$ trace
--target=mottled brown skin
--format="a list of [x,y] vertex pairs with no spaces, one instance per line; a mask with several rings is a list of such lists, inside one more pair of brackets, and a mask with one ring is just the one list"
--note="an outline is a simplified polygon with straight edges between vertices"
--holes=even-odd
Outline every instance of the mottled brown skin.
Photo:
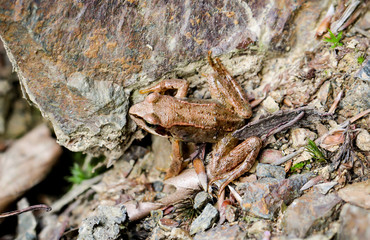
[[[207,77],[212,100],[185,99],[188,87],[187,81],[178,79],[165,80],[154,86],[148,89],[140,91],[143,93],[150,93],[143,102],[137,104],[131,107],[129,111],[130,115],[139,126],[151,133],[158,135],[173,138],[172,163],[166,177],[167,178],[177,175],[181,170],[182,161],[180,141],[202,143],[202,142],[215,143],[213,151],[213,157],[207,167],[208,174],[211,180],[209,186],[216,180],[225,179],[227,180],[220,186],[219,195],[229,183],[239,177],[250,169],[253,165],[260,149],[262,145],[262,141],[257,137],[252,137],[245,140],[239,145],[237,140],[231,136],[231,133],[241,127],[244,123],[246,118],[250,118],[252,114],[252,110],[245,93],[241,86],[234,80],[217,57],[215,62],[209,54],[209,62],[212,68],[218,73]],[[176,96],[161,95],[171,89],[177,89]]]

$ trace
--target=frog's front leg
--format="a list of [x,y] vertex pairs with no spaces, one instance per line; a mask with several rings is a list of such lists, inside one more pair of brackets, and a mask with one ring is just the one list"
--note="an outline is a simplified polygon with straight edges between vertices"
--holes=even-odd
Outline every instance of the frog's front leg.
[[178,140],[173,140],[172,143],[172,149],[171,158],[172,160],[169,168],[166,173],[165,179],[167,179],[178,175],[184,167],[183,164],[182,144],[183,143]]
[[[262,146],[262,140],[257,137],[250,137],[242,142],[230,151],[227,153],[223,153],[213,154],[213,158],[209,164],[208,173],[210,176],[211,180],[208,185],[211,186],[216,180],[226,179],[226,181],[221,185],[219,189],[218,196],[220,196],[228,184],[250,170],[253,165]],[[223,140],[227,143],[234,141],[231,136],[227,136],[226,138],[230,138],[230,140]],[[225,152],[229,149],[225,148]]]
[[164,93],[168,90],[177,90],[177,92],[174,97],[178,98],[182,98],[186,97],[189,85],[189,84],[186,80],[180,79],[168,79],[162,81],[155,85],[151,87],[146,89],[140,90],[140,93],[143,94],[153,92]]
[[[152,92],[164,94],[168,90],[177,90],[177,91],[174,97],[177,98],[182,98],[186,97],[189,85],[189,84],[186,80],[178,79],[167,79],[169,80],[164,80],[153,86],[149,88],[141,90],[140,93],[144,94]],[[170,167],[167,171],[165,178],[166,179],[173,177],[178,175],[184,167],[183,161],[182,146],[182,142],[176,139],[172,139],[172,148],[171,159],[172,159]],[[156,99],[155,95],[153,95],[152,99]]]

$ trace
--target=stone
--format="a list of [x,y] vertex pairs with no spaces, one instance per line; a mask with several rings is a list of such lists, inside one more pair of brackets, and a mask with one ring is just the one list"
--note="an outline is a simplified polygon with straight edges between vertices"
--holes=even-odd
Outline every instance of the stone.
[[227,221],[231,223],[232,222],[236,221],[238,216],[238,208],[234,206],[231,205],[227,205],[225,208],[225,218]]
[[153,135],[152,137],[151,135],[152,145],[152,150],[154,155],[153,158],[153,168],[156,169],[168,169],[171,163],[171,159],[172,147],[170,141],[166,138],[159,136]]
[[285,175],[286,173],[283,167],[267,164],[260,163],[257,165],[256,176],[260,178],[265,177],[269,177],[279,179],[285,179]]
[[153,228],[152,235],[147,239],[152,240],[165,240],[169,239],[174,240],[192,240],[192,239],[188,232],[180,228],[172,228],[171,231],[169,231],[165,230],[160,227],[156,227],[154,230]]
[[356,77],[362,80],[366,81],[370,81],[370,60],[367,60],[366,62],[356,74]]
[[341,100],[339,104],[340,109],[339,114],[347,118],[350,118],[354,116],[359,113],[368,109],[370,105],[370,86],[368,82],[362,81],[356,81],[348,87],[350,87],[350,88],[345,94],[345,96]]
[[269,113],[274,113],[280,110],[279,106],[271,96],[268,96],[262,103],[263,108]]
[[122,225],[128,220],[126,210],[123,205],[109,206],[99,205],[95,211],[95,215],[87,218],[83,220],[79,230],[78,240],[91,240],[100,239],[102,240],[117,239],[120,235]]
[[370,211],[350,204],[345,204],[342,209],[340,216],[340,229],[338,235],[338,240],[344,240],[348,239],[355,240],[370,239]]
[[193,240],[206,240],[210,239],[225,240],[242,240],[246,239],[246,232],[244,228],[243,230],[243,227],[239,225],[231,225],[233,226],[227,225],[219,225],[214,228],[205,232],[198,233],[194,236]]
[[344,201],[358,206],[366,209],[370,209],[370,180],[367,180],[367,181],[350,184],[339,190],[338,193],[339,197],[343,199]]
[[203,209],[210,200],[211,200],[208,193],[206,192],[202,191],[198,193],[197,193],[194,199],[194,203],[193,208],[199,210]]
[[329,96],[330,88],[331,90],[331,85],[330,81],[326,81],[320,88],[317,95],[318,95],[317,97],[321,104],[326,104],[328,96]]
[[282,225],[283,232],[291,238],[296,237],[303,238],[307,236],[311,231],[322,229],[326,227],[330,221],[328,221],[332,215],[333,212],[336,208],[341,203],[341,199],[334,193],[331,193],[327,195],[324,195],[318,192],[313,191],[303,195],[303,196],[295,200],[289,205],[284,214]]
[[308,139],[314,140],[317,136],[316,133],[315,133],[304,128],[296,128],[291,131],[292,143],[293,148],[297,148],[296,149],[307,145],[308,143]]
[[248,182],[242,183],[237,185],[237,190],[242,197],[243,201],[242,205],[243,209],[256,216],[267,219],[273,219],[275,213],[280,207],[283,202],[286,206],[293,201],[297,197],[301,195],[300,189],[309,179],[313,177],[313,173],[306,173],[304,174],[300,174],[294,175],[287,179],[265,178],[260,179],[255,182]]
[[212,206],[212,205],[208,203],[202,212],[192,223],[190,227],[190,234],[193,235],[199,232],[205,231],[211,227],[213,223],[215,223],[217,219],[219,214],[216,208]]
[[282,151],[273,149],[264,149],[260,155],[259,160],[260,163],[271,164],[272,164],[278,160],[283,157]]
[[327,194],[331,188],[332,190],[332,188],[339,183],[335,182],[325,182],[327,183],[323,183],[315,185],[313,188],[322,194]]
[[178,227],[180,223],[179,222],[169,218],[161,218],[158,222],[158,224],[162,229],[167,230],[167,231],[173,229],[171,228],[175,228]]
[[164,185],[162,181],[154,181],[152,184],[153,188],[155,192],[161,192],[163,189]]
[[357,135],[356,140],[356,145],[360,150],[365,151],[370,151],[370,135],[368,131],[367,130],[363,130]]
[[260,221],[254,222],[250,228],[248,228],[248,230],[249,238],[251,234],[252,235],[258,239],[261,239],[264,234],[265,231],[269,231],[271,227],[270,226],[268,222],[263,220],[264,221]]

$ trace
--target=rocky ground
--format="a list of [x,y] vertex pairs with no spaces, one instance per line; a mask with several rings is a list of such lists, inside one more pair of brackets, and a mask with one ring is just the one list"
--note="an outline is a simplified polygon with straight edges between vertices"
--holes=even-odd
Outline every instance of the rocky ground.
[[[40,114],[22,98],[17,79],[11,72],[10,62],[5,58],[5,51],[1,48],[0,89],[0,186],[0,210],[17,208],[12,202],[17,201],[19,210],[31,204],[46,203],[52,207],[52,213],[26,213],[18,215],[18,222],[7,217],[0,224],[0,239],[138,239],[356,239],[370,239],[370,182],[369,178],[370,162],[370,138],[369,33],[368,29],[369,13],[361,16],[352,27],[345,30],[337,46],[319,39],[313,44],[301,40],[309,34],[297,34],[297,39],[291,39],[290,48],[278,53],[261,48],[257,43],[252,43],[244,49],[221,55],[221,60],[236,80],[241,82],[254,104],[253,115],[246,128],[238,133],[241,140],[251,133],[265,138],[263,148],[253,168],[226,188],[225,201],[218,205],[216,198],[201,190],[192,163],[178,176],[164,181],[164,175],[170,163],[171,145],[168,139],[150,135],[138,129],[137,138],[113,166],[94,175],[89,173],[99,160],[89,155],[82,158],[82,167],[74,167],[71,158],[72,154],[55,143],[51,128],[44,125]],[[176,76],[190,81],[189,98],[211,98],[203,75],[211,73],[211,69],[203,60],[176,69]],[[53,181],[72,175],[73,188],[67,190],[67,182],[58,183]],[[46,180],[34,188],[19,201],[24,192],[42,180],[46,175]],[[188,156],[198,147],[191,144],[184,150]],[[59,158],[64,160],[64,166],[51,168]],[[206,164],[211,156],[209,143],[206,148]],[[291,124],[287,129],[277,130],[282,124]],[[297,25],[295,31],[300,32],[306,25]],[[22,178],[25,168],[30,178]],[[58,171],[63,172],[63,176],[51,176]],[[294,120],[303,111],[304,117]],[[297,111],[295,115],[288,115],[289,111]],[[277,131],[270,136],[265,136],[273,130]],[[298,15],[302,22],[306,16]],[[68,168],[75,169],[69,174]],[[310,31],[311,38],[316,39]]]

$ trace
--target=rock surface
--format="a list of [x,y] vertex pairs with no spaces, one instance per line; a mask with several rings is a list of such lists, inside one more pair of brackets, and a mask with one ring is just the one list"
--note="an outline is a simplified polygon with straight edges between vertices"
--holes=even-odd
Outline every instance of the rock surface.
[[196,195],[194,199],[194,203],[193,208],[196,209],[200,210],[206,206],[206,205],[210,200],[209,194],[206,192],[202,191],[197,194]]
[[263,108],[269,113],[271,113],[271,114],[276,112],[279,111],[279,106],[272,97],[268,96],[262,103]]
[[257,177],[270,177],[278,179],[285,179],[285,175],[286,173],[283,167],[267,164],[260,163],[257,165],[256,172]]
[[[24,95],[40,109],[44,117],[51,121],[60,144],[74,151],[87,151],[97,154],[105,153],[112,159],[119,157],[131,140],[130,135],[134,130],[134,126],[128,120],[127,111],[131,100],[137,102],[143,98],[132,92],[163,77],[180,77],[194,80],[201,77],[190,78],[200,72],[209,73],[209,68],[203,68],[206,64],[204,58],[210,49],[216,55],[248,49],[254,53],[245,55],[226,61],[226,65],[233,74],[255,77],[262,67],[263,51],[287,51],[295,42],[295,48],[315,43],[301,40],[313,35],[310,31],[298,31],[302,28],[314,29],[315,23],[321,16],[319,9],[325,9],[326,2],[319,4],[304,4],[300,1],[287,1],[283,3],[266,2],[222,1],[213,2],[165,1],[144,1],[104,2],[94,0],[86,2],[63,1],[33,1],[29,0],[12,2],[0,0],[0,35],[12,63],[20,79]],[[289,28],[296,21],[301,23],[295,28]]]
[[314,175],[309,173],[304,174],[295,175],[287,179],[265,178],[259,179],[258,181],[249,183],[250,182],[243,183],[237,186],[237,191],[242,195],[243,201],[243,207],[252,214],[259,217],[267,219],[272,219],[275,213],[280,207],[282,203],[289,204],[293,199],[301,195],[299,189]]
[[345,204],[340,214],[340,219],[341,225],[338,237],[339,240],[351,239],[354,240],[366,239],[370,239],[370,211],[350,204]]
[[78,240],[87,240],[102,239],[100,240],[116,239],[119,237],[122,224],[127,221],[127,217],[126,210],[124,206],[107,206],[99,205],[96,211],[96,215],[88,218],[83,221],[79,229],[79,233]]
[[318,192],[310,192],[295,200],[292,203],[287,209],[284,216],[282,224],[284,232],[290,237],[298,237],[302,238],[306,236],[309,232],[317,228],[324,228],[328,222],[328,218],[332,217],[332,213],[337,205],[342,201],[335,193],[324,195]]
[[338,193],[339,197],[343,199],[344,201],[361,207],[370,210],[370,180],[367,180],[367,181],[350,184],[339,190]]
[[220,225],[208,231],[196,234],[194,237],[194,240],[206,240],[210,239],[227,240],[241,240],[245,239],[246,234],[245,231],[241,226],[237,225],[229,226],[231,225]]

